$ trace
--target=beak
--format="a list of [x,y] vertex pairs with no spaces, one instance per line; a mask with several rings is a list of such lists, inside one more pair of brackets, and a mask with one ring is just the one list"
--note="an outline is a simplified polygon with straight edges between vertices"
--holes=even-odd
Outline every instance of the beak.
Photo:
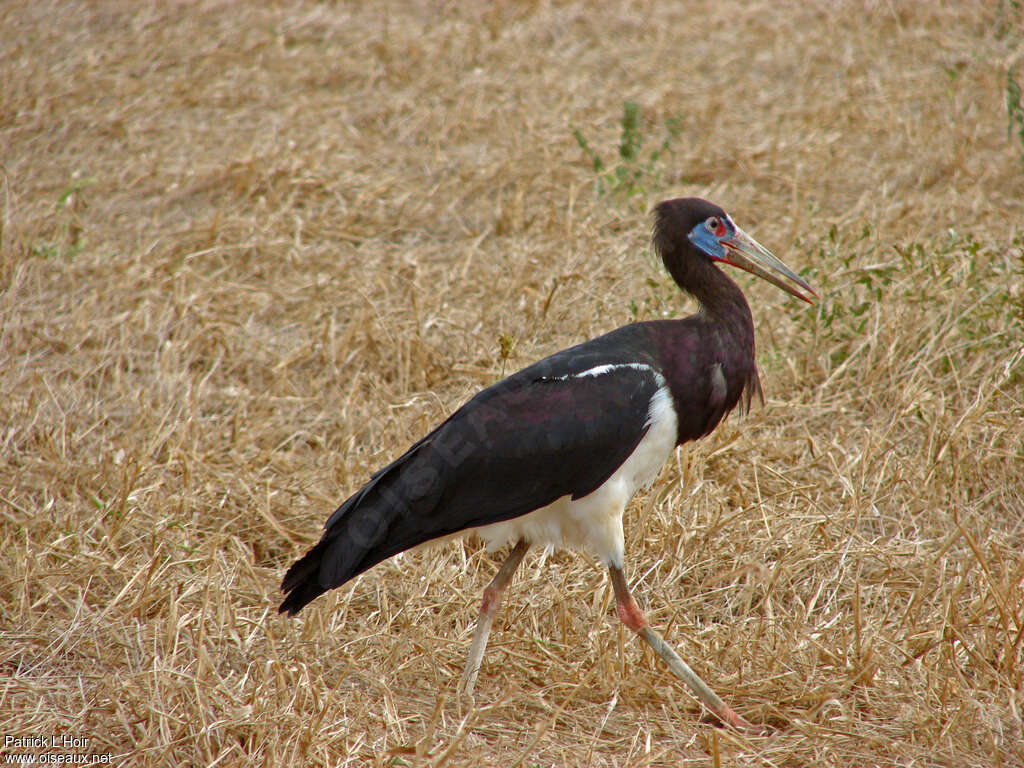
[[[727,252],[721,261],[749,272],[762,278],[798,298],[811,304],[819,297],[809,284],[766,249],[737,226],[733,237],[720,242]],[[791,283],[794,283],[813,297],[811,298],[797,290]],[[780,278],[781,275],[792,282],[787,282]]]

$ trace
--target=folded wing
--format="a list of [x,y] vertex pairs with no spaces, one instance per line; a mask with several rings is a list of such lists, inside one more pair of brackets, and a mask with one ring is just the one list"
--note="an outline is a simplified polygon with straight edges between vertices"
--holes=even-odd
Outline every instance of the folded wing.
[[602,362],[590,344],[550,357],[482,391],[398,459],[373,475],[368,483],[344,502],[328,520],[321,541],[287,572],[282,587],[288,594],[279,610],[293,614],[324,591],[336,587],[388,557],[428,540],[526,514],[565,496],[580,498],[594,491],[621,466],[647,432],[650,403],[663,382],[651,364]]

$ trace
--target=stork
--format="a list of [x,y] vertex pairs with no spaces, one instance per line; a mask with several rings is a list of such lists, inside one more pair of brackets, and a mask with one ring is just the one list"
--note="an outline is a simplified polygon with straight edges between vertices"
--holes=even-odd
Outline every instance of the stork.
[[651,483],[676,446],[709,434],[729,411],[762,395],[756,363],[753,316],[741,290],[716,264],[728,264],[755,274],[811,304],[817,296],[810,285],[737,226],[723,209],[698,197],[662,201],[654,210],[653,245],[676,284],[699,302],[699,311],[686,318],[633,323],[549,356],[481,391],[393,462],[378,471],[328,518],[321,540],[285,573],[280,612],[294,615],[321,594],[344,583],[391,556],[425,542],[471,531],[481,535],[492,552],[509,543],[513,548],[486,589],[460,686],[471,697],[491,628],[509,581],[530,546],[587,548],[608,568],[619,618],[651,647],[721,721],[740,729],[754,728],[706,685],[649,624],[631,596],[624,572],[623,511],[635,492]]

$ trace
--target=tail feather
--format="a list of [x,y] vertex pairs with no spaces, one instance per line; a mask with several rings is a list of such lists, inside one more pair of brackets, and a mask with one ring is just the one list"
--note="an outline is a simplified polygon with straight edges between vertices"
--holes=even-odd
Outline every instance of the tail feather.
[[281,585],[282,591],[286,593],[286,597],[279,607],[279,613],[286,613],[290,616],[294,616],[306,605],[320,595],[327,591],[319,582],[319,574],[326,543],[322,540],[305,555],[291,566],[286,573]]
[[320,541],[288,569],[280,587],[287,594],[279,609],[280,612],[295,615],[307,604],[328,590],[339,586],[398,551],[388,547],[388,532],[395,517],[388,508],[377,505],[367,506],[352,505],[354,509],[347,510],[347,514],[335,515]]
[[[327,521],[322,539],[305,555],[289,568],[282,582],[282,590],[287,594],[278,611],[294,616],[307,604],[328,590],[339,586],[385,559],[433,537],[430,527],[416,524],[429,516],[439,500],[441,485],[435,481],[422,488],[423,471],[406,473],[420,443],[399,460],[373,475],[369,482],[341,505]],[[437,472],[430,475],[437,480]]]

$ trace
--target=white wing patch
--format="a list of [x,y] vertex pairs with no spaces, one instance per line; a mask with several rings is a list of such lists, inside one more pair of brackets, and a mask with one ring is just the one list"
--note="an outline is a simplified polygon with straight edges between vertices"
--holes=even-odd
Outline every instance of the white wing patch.
[[650,371],[655,377],[656,381],[660,387],[664,384],[664,380],[660,373],[647,364],[637,363],[621,363],[619,364],[603,364],[583,371],[578,373],[559,376],[546,376],[545,379],[552,380],[564,380],[591,376],[595,377],[604,374],[620,369],[629,369]]

